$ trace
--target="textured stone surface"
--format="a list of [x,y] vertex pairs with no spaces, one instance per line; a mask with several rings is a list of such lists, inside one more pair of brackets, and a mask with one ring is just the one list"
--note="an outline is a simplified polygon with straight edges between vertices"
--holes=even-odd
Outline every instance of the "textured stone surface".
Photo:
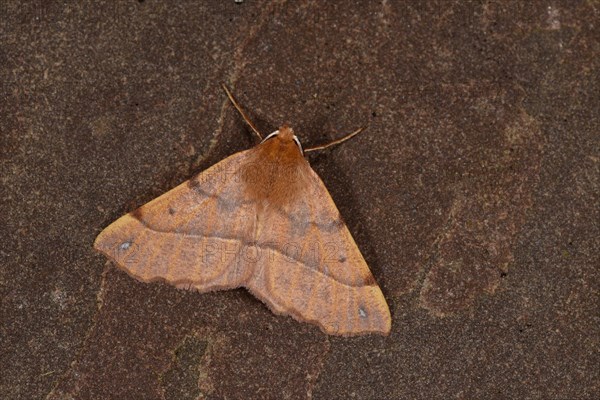
[[[75,3],[9,0],[0,4],[0,147],[2,174],[0,243],[0,397],[9,399],[142,398],[152,399],[353,398],[511,398],[600,399],[600,279],[600,118],[600,6],[595,1],[513,2],[362,2],[106,1]],[[232,153],[253,145],[253,139],[219,88],[220,81],[228,83],[264,133],[287,121],[307,145],[319,144],[368,123],[368,131],[340,147],[310,157],[311,164],[328,187],[392,308],[393,327],[390,337],[327,338],[318,328],[276,316],[244,290],[204,294],[180,291],[166,285],[137,283],[91,250],[94,238],[108,223]]]

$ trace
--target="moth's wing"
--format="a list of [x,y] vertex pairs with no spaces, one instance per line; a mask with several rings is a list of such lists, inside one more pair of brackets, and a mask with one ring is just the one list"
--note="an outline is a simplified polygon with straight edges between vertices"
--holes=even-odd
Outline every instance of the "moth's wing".
[[206,291],[239,287],[246,281],[252,272],[253,265],[240,256],[240,249],[246,245],[245,238],[251,237],[256,211],[255,205],[245,200],[243,192],[240,188],[240,175],[252,149],[234,154],[191,179],[117,220],[101,232],[93,246],[108,256],[127,272],[141,281],[163,280],[179,287],[190,288]]
[[303,180],[304,190],[296,195],[294,201],[259,214],[260,233],[257,242],[262,251],[261,260],[250,280],[246,285],[250,291],[265,302],[275,313],[288,314],[298,320],[317,324],[326,334],[355,335],[369,333],[389,334],[391,327],[391,317],[387,303],[324,184],[307,163],[299,168],[297,178]]

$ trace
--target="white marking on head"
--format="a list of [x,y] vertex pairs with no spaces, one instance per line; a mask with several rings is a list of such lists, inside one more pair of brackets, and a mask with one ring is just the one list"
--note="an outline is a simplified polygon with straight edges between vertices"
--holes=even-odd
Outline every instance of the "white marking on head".
[[300,150],[302,155],[304,155],[303,149],[301,143],[296,135],[294,135],[293,138],[296,143],[298,146]]
[[273,132],[264,138],[262,142],[264,142],[273,137],[279,134],[279,130],[277,130]]

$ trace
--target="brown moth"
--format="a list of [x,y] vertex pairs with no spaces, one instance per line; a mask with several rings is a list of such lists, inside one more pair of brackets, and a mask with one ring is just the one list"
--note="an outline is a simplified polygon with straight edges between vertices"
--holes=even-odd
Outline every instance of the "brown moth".
[[304,152],[322,149],[346,140],[357,134],[360,130],[329,144],[304,150],[292,129],[284,125],[264,139],[226,88],[230,100],[262,142],[255,147],[232,155],[157,198],[118,219],[101,232],[95,241],[94,248],[103,253],[133,277],[145,282],[163,280],[179,288],[193,289],[203,292],[244,287],[261,300],[276,314],[289,315],[299,321],[317,324],[326,334],[350,336],[371,333],[387,335],[391,328],[391,315],[386,301],[325,186],[304,157]]

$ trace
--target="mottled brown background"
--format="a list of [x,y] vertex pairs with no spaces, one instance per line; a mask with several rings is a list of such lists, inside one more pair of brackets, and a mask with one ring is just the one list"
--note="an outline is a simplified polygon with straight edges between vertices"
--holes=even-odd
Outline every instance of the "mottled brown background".
[[[3,0],[0,6],[1,142],[0,398],[7,399],[305,399],[447,399],[451,398],[600,399],[599,239],[600,145],[600,3],[596,1],[261,1],[86,1],[80,2]],[[368,123],[368,131],[348,143],[309,159],[330,191],[390,304],[394,325],[390,337],[329,338],[312,326],[274,315],[244,290],[202,294],[134,281],[91,249],[95,236],[113,220],[227,156],[252,145],[254,140],[224,96],[218,83],[227,82],[265,133],[288,121],[307,145],[318,144]]]

